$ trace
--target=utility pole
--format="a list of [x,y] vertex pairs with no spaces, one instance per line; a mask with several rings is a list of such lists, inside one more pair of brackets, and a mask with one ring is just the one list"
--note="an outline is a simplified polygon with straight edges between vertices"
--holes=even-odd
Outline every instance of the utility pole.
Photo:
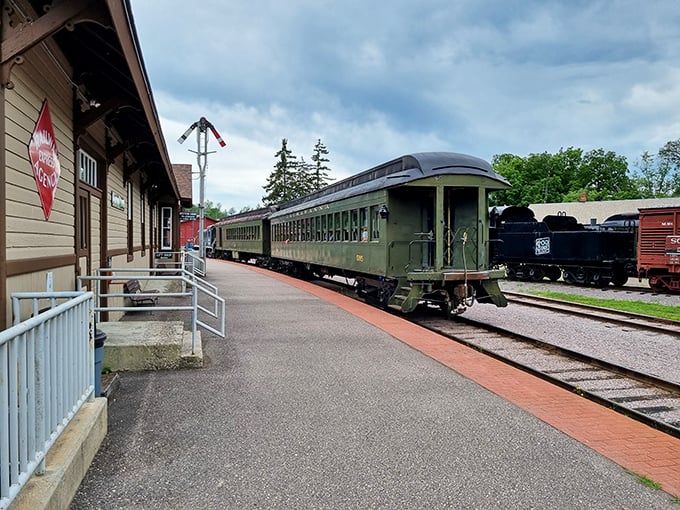
[[197,151],[189,151],[197,154],[197,162],[199,169],[199,182],[200,186],[199,199],[199,257],[205,262],[204,216],[204,212],[205,177],[207,166],[207,155],[216,151],[208,152],[207,148],[208,140],[208,128],[221,146],[225,148],[226,144],[215,128],[205,117],[201,117],[198,121],[193,123],[177,141],[182,144],[194,129],[198,128],[197,133]]

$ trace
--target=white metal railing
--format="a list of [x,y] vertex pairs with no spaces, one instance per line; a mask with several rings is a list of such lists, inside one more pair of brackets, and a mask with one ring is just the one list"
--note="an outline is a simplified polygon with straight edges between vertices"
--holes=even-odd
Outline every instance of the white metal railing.
[[[132,306],[116,306],[103,304],[103,299],[118,297],[185,297],[190,298],[190,305],[155,305],[149,309],[161,310],[191,311],[192,355],[196,349],[196,333],[199,326],[224,338],[226,333],[225,321],[225,300],[218,295],[216,287],[183,270],[179,276],[176,269],[170,268],[161,269],[123,268],[98,268],[95,276],[82,276],[78,278],[80,285],[84,281],[94,281],[96,289],[94,309],[99,320],[99,313],[103,311],[139,311],[140,307]],[[120,281],[123,274],[132,274],[136,280],[156,282],[179,281],[182,287],[182,292],[163,292],[156,288],[153,292],[143,292],[132,294],[121,292],[111,292],[103,293],[101,287],[101,281]],[[217,329],[200,319],[199,311],[217,320],[218,324]],[[202,306],[201,301],[209,300],[212,304],[212,309]],[[155,273],[152,275],[144,275],[144,273]]]
[[195,275],[199,275],[204,277],[206,274],[206,264],[204,259],[202,259],[196,254],[191,251],[184,251],[182,259],[182,267],[188,272]]
[[[94,300],[92,292],[12,293],[12,302],[16,324],[0,333],[0,509],[6,509],[33,473],[44,474],[47,452],[83,403],[94,399],[94,343],[93,310]],[[32,300],[33,317],[19,323],[20,300]],[[51,308],[39,314],[40,302],[50,301]]]

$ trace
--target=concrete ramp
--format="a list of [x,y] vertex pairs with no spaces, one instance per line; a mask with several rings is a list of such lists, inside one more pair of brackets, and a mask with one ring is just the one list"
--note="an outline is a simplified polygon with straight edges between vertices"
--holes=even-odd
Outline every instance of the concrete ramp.
[[191,331],[184,331],[183,321],[117,321],[115,322],[101,322],[96,325],[98,329],[105,332],[107,336],[104,346],[104,352],[102,364],[103,369],[115,372],[132,371],[165,370],[183,368],[198,368],[203,366],[203,360],[200,331],[197,331],[196,346],[193,353],[191,347]]

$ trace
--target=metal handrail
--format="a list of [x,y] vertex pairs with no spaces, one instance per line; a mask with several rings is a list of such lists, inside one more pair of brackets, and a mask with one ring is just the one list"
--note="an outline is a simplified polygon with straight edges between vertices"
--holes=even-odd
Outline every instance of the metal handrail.
[[[182,268],[190,273],[190,274],[204,276],[206,275],[206,265],[205,260],[201,258],[193,253],[188,251],[184,251],[182,257]],[[187,267],[191,266],[192,270],[188,271]]]
[[[154,310],[183,311],[191,311],[192,351],[194,355],[196,350],[196,334],[198,325],[224,338],[226,334],[226,313],[225,300],[212,290],[203,285],[202,281],[192,275],[187,276],[183,270],[181,275],[177,275],[177,270],[171,268],[167,269],[115,268],[98,268],[95,276],[78,276],[79,286],[84,281],[92,281],[96,283],[95,303],[94,310],[99,320],[99,313],[105,311],[139,311],[139,307],[131,306],[102,306],[101,298],[117,297],[191,297],[191,305],[153,306]],[[135,279],[146,281],[180,281],[183,287],[189,286],[191,290],[187,292],[142,292],[133,294],[124,292],[106,293],[101,293],[101,282],[120,280],[120,273],[131,273],[135,274]],[[219,320],[219,330],[199,319],[199,310]],[[203,295],[212,300],[214,304],[213,311],[199,305],[199,295]],[[137,275],[136,273],[150,273],[167,273],[163,276],[149,275]]]
[[[34,473],[44,473],[47,453],[71,420],[85,402],[94,400],[94,333],[92,309],[94,301],[92,292],[47,292],[33,293],[12,293],[12,304],[15,311],[15,321],[19,321],[20,300],[33,299],[33,316],[0,333],[0,509],[7,507]],[[48,299],[53,307],[39,314],[40,302]],[[58,299],[68,299],[64,303],[56,304]]]

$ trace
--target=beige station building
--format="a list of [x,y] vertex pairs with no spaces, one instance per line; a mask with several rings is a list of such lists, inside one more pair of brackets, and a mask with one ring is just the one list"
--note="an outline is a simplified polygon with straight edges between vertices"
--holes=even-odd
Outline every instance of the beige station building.
[[680,206],[680,197],[676,198],[652,199],[623,200],[611,201],[593,201],[532,204],[529,206],[534,212],[536,219],[540,221],[547,215],[553,215],[562,214],[575,217],[579,223],[585,224],[589,224],[593,223],[598,224],[604,221],[609,217],[616,214],[625,213],[635,213],[642,208],[647,208],[669,206]]
[[[79,275],[92,275],[97,268],[114,267],[152,268],[156,252],[179,250],[179,209],[191,206],[190,176],[176,176],[167,152],[138,41],[128,0],[79,0],[54,2],[45,9],[45,2],[26,0],[5,0],[2,8],[0,159],[0,295],[0,327],[11,325],[10,295],[15,291],[46,291],[46,284],[55,291],[76,290]],[[189,182],[188,190],[177,183]]]

